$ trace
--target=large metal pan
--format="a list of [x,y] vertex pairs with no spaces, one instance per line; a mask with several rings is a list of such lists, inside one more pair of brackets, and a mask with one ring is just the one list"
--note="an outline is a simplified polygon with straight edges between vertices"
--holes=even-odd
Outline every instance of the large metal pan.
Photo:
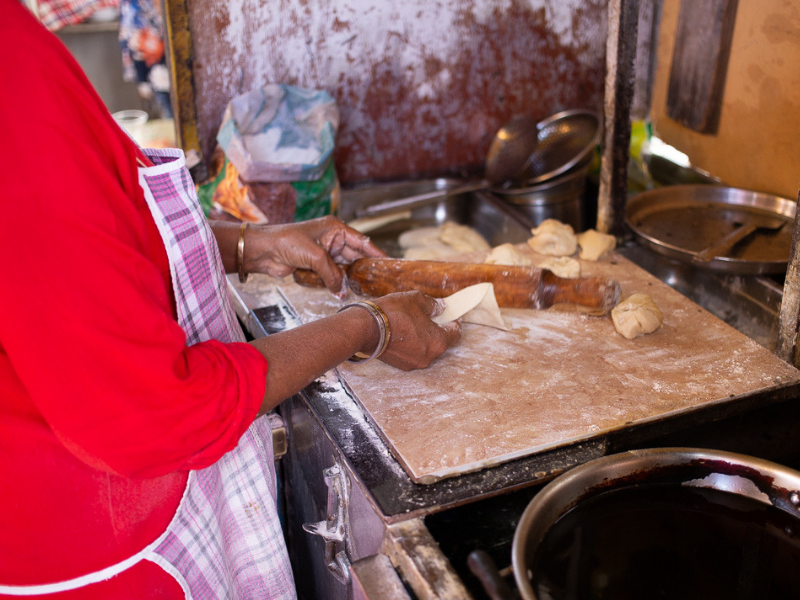
[[[702,572],[705,579],[736,587],[740,593],[736,597],[765,597],[770,581],[769,562],[786,558],[780,551],[787,551],[797,558],[800,494],[800,473],[768,461],[733,453],[703,449],[665,448],[624,452],[590,461],[563,474],[542,489],[529,504],[518,523],[512,546],[512,560],[514,576],[520,596],[525,600],[555,597],[592,597],[584,587],[606,589],[611,597],[635,597],[610,593],[631,587],[627,582],[641,577],[656,560],[659,566],[651,575],[661,574],[661,561],[670,560],[684,566],[674,574],[680,579],[696,581],[688,571],[701,569],[702,565],[680,562],[685,554],[697,554],[699,536],[692,534],[697,523],[710,534],[711,546],[721,545],[736,560],[723,564],[721,572]],[[676,519],[655,520],[660,526],[642,529],[614,527],[615,511],[624,517],[650,510],[661,516],[676,498],[690,498],[689,504],[677,503]],[[543,561],[551,560],[554,555],[567,562],[566,594],[554,593],[559,587],[547,588],[548,580],[539,580],[536,575]],[[561,529],[567,533],[572,555],[564,558],[558,550],[546,549],[546,536],[560,518],[567,518]],[[577,507],[598,506],[597,502],[605,502],[602,513],[594,513],[592,518],[610,531],[609,540],[587,521],[574,522]],[[620,548],[651,534],[664,543],[663,551],[655,544],[635,545],[626,569]],[[598,546],[606,551],[604,562],[614,564],[611,570],[601,568],[583,554]],[[646,493],[650,504],[626,505],[613,503],[626,494]],[[716,525],[725,519],[734,526],[735,535]],[[797,588],[796,577],[790,566],[788,577]],[[689,597],[704,597],[698,586]],[[745,563],[755,567],[752,573],[746,573]],[[698,562],[708,562],[702,552]],[[658,597],[688,597],[673,594]],[[533,586],[531,577],[541,582]],[[683,537],[687,524],[690,534]]]
[[[638,241],[643,245],[661,254],[698,267],[742,275],[783,274],[787,269],[796,204],[791,200],[768,194],[742,189],[712,185],[679,185],[659,188],[638,194],[627,200],[626,219]],[[695,257],[731,233],[754,216],[777,217],[785,221],[785,225],[776,231],[758,230],[732,248],[727,255],[717,257],[707,262],[699,262]]]

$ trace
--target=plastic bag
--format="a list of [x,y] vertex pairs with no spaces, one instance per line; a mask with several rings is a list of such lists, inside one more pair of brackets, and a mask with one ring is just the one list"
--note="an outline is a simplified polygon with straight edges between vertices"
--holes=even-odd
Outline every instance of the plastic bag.
[[317,180],[295,182],[253,183],[246,184],[242,182],[236,169],[218,146],[212,158],[209,178],[197,186],[198,196],[206,217],[216,220],[247,221],[253,223],[282,223],[307,220],[338,212],[340,188],[333,161],[329,161],[327,169],[321,178]]
[[292,182],[318,180],[323,176],[332,157],[339,120],[339,111],[332,97],[324,91],[304,89],[284,84],[271,84],[235,98],[228,104],[217,137],[218,142],[244,182]]

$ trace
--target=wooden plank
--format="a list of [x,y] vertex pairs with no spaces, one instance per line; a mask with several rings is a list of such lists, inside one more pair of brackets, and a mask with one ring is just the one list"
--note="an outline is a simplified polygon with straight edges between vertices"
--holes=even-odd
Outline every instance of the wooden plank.
[[704,134],[715,134],[718,126],[736,15],[738,0],[705,0],[701,2],[693,1],[681,2],[668,90],[667,115],[684,126]]
[[[339,369],[377,430],[414,482],[424,483],[477,470],[580,441],[591,440],[625,428],[693,410],[712,403],[733,401],[738,396],[800,382],[799,371],[615,252],[597,262],[580,261],[585,275],[617,278],[625,295],[640,292],[650,295],[664,312],[665,322],[658,332],[629,341],[616,333],[610,317],[595,317],[556,307],[549,310],[502,309],[511,324],[510,332],[465,323],[461,342],[424,371],[402,372],[377,361],[363,365],[344,363]],[[306,322],[336,312],[343,302],[326,291],[280,283],[281,288]],[[524,244],[517,247],[537,264],[543,259]],[[252,293],[260,293],[255,280],[247,285]]]

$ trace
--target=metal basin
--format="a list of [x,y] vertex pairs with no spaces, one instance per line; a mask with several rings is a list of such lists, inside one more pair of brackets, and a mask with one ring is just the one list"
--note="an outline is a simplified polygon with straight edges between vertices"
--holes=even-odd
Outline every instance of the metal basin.
[[[490,245],[494,246],[504,243],[523,243],[530,237],[530,229],[524,225],[509,207],[490,194],[481,191],[448,196],[411,209],[410,217],[395,221],[368,233],[373,241],[391,257],[402,257],[402,250],[397,241],[400,234],[410,229],[427,226],[437,226],[449,221],[472,227],[485,238]],[[346,222],[351,221],[364,208],[415,195],[438,190],[453,189],[462,185],[461,180],[437,179],[385,184],[374,184],[342,191],[340,218]]]
[[[574,597],[773,597],[781,578],[789,581],[786,597],[796,597],[797,577],[791,565],[800,555],[800,511],[800,473],[768,461],[733,453],[700,449],[670,448],[626,452],[597,459],[568,471],[543,488],[528,505],[517,526],[512,547],[512,562],[517,587],[523,599]],[[543,578],[540,574],[559,552],[547,543],[550,532],[578,513],[580,520],[568,521],[569,567],[564,577]],[[697,548],[715,547],[729,559],[718,572],[711,569],[697,573],[697,563],[719,566],[713,552],[698,555]],[[652,594],[653,581],[662,582],[671,560],[675,561],[677,582],[668,577],[661,594]],[[701,589],[712,579],[720,588],[734,588],[735,595],[704,595]],[[588,556],[599,542],[605,555],[600,566]],[[624,504],[626,495],[632,493],[648,499],[646,504]],[[650,512],[659,515],[652,528],[637,527]],[[694,535],[691,529],[681,531],[686,522],[698,527],[707,535]],[[676,594],[675,589],[693,586],[689,595]],[[621,514],[631,527],[615,527]],[[583,509],[588,505],[600,510],[589,517]],[[610,537],[601,531],[607,523],[611,529]],[[624,595],[638,585],[637,596]],[[651,580],[640,583],[643,570]],[[781,564],[787,558],[789,575]],[[609,559],[614,566],[607,569]]]
[[[702,268],[743,275],[781,274],[786,271],[789,254],[796,203],[788,199],[744,189],[709,185],[680,185],[659,188],[640,193],[629,199],[626,206],[627,221],[640,243],[664,255]],[[715,244],[754,216],[778,218],[784,222],[784,226],[777,231],[757,232],[733,248],[730,253],[703,263],[694,260],[703,250]]]

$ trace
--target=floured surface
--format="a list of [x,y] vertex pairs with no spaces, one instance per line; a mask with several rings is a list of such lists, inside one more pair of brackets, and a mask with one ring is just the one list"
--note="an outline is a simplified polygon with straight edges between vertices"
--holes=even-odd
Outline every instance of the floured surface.
[[[339,368],[380,433],[414,481],[423,483],[481,468],[669,414],[800,379],[800,372],[615,252],[595,262],[580,261],[584,276],[611,276],[620,282],[624,296],[639,292],[651,296],[664,314],[664,324],[656,332],[629,341],[615,332],[610,316],[594,317],[558,307],[545,311],[501,309],[511,326],[510,332],[464,323],[462,340],[426,370],[403,372],[379,362],[360,365],[346,363]],[[291,282],[255,277],[241,288],[257,295],[278,284],[306,322],[330,315],[354,297],[340,301],[325,290],[303,288]],[[545,258],[520,245],[518,249],[531,257],[535,266]],[[486,252],[468,255],[475,262],[482,262]]]

